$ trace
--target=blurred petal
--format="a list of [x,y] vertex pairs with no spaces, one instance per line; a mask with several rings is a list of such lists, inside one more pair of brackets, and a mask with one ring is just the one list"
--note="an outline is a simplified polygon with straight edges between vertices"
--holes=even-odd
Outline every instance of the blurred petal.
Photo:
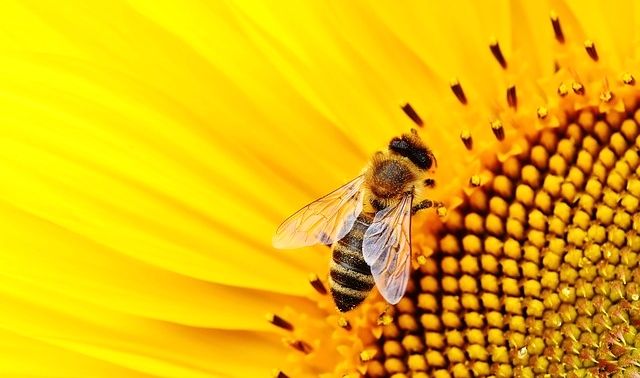
[[[457,207],[472,175],[482,175],[489,159],[505,160],[519,151],[518,138],[548,125],[536,120],[535,107],[554,101],[559,78],[591,78],[614,70],[635,68],[637,6],[555,1],[543,4],[494,0],[490,4],[409,2],[340,2],[258,3],[254,1],[214,2],[105,1],[101,2],[5,2],[0,17],[0,126],[0,289],[1,375],[241,377],[264,376],[270,369],[291,362],[310,365],[314,375],[356,367],[383,305],[374,299],[346,327],[328,298],[315,292],[307,282],[309,272],[326,273],[328,248],[285,252],[273,251],[269,240],[278,223],[296,209],[354,177],[371,155],[393,136],[414,126],[399,108],[409,101],[427,123],[422,132],[440,160],[433,197]],[[584,39],[594,40],[603,58],[597,72],[555,43],[547,19],[550,9],[560,14],[565,33],[584,55]],[[273,334],[263,314],[280,309],[297,328],[283,332],[295,341],[309,342],[315,353],[298,353],[286,362],[282,338]],[[499,40],[510,65],[506,71],[498,66],[487,47],[493,36]],[[456,76],[469,97],[469,106],[458,103],[448,83]],[[505,87],[517,84],[521,110],[514,111],[506,104]],[[496,140],[488,124],[495,119],[503,119],[508,136],[503,144]],[[459,139],[462,128],[471,130],[476,148],[470,154]],[[414,235],[416,245],[426,250],[431,236],[425,231]],[[570,64],[552,78],[556,54]],[[414,223],[417,229],[437,223],[423,215]],[[599,81],[588,90],[607,87]]]

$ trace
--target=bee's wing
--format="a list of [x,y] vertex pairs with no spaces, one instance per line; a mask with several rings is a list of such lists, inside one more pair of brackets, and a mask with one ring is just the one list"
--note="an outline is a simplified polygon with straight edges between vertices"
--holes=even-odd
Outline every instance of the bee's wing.
[[296,248],[318,244],[331,244],[341,239],[350,231],[363,208],[363,194],[361,190],[364,180],[364,176],[359,176],[348,183],[336,190],[304,207],[285,220],[278,228],[272,242],[275,248]]
[[410,271],[411,249],[411,241],[410,236],[412,195],[408,194],[403,196],[397,205],[389,207],[377,212],[372,223],[365,233],[363,241],[363,255],[366,262],[370,267],[378,290],[388,303],[393,304],[398,303],[404,294],[407,286]]

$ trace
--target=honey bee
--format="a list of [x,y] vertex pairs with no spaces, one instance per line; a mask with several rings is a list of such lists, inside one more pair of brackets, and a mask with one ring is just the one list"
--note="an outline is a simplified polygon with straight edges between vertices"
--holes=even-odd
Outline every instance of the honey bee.
[[297,248],[318,244],[332,245],[332,259],[330,264],[329,287],[337,309],[341,312],[350,311],[362,303],[375,285],[386,301],[391,304],[397,304],[405,293],[409,278],[411,264],[411,215],[423,209],[444,206],[439,202],[426,199],[413,204],[414,198],[419,197],[424,187],[433,187],[436,181],[426,177],[432,167],[438,165],[435,156],[423,142],[416,131],[391,139],[387,151],[375,153],[361,174],[340,188],[300,209],[284,221],[278,228],[273,238],[273,245],[277,248]]

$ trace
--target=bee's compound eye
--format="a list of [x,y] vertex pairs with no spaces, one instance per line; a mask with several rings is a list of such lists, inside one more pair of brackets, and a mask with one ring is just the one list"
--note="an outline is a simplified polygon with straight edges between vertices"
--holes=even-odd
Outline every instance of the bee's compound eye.
[[389,145],[389,149],[404,156],[403,152],[407,151],[409,149],[409,145],[406,140],[397,137],[392,139]]
[[392,139],[389,145],[389,150],[408,158],[418,167],[422,169],[428,169],[431,167],[433,162],[432,155],[429,150],[421,146],[417,146],[405,137],[399,138],[397,137]]
[[422,151],[418,152],[413,155],[413,159],[411,159],[414,163],[414,164],[423,169],[429,169],[433,163],[433,160],[431,160],[431,156],[425,151]]
[[432,155],[426,150],[421,149],[417,150],[413,150],[408,154],[408,158],[418,167],[426,170],[430,169],[433,163]]

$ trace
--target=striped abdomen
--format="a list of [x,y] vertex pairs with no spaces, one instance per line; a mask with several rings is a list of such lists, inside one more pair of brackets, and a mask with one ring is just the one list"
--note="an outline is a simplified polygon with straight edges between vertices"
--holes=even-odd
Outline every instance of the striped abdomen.
[[364,301],[375,284],[369,267],[364,260],[362,250],[362,246],[364,234],[373,220],[372,216],[368,214],[362,213],[357,219],[351,231],[345,237],[333,244],[333,254],[330,266],[330,270],[329,283],[332,296],[337,307],[341,312],[346,312],[351,310]]

